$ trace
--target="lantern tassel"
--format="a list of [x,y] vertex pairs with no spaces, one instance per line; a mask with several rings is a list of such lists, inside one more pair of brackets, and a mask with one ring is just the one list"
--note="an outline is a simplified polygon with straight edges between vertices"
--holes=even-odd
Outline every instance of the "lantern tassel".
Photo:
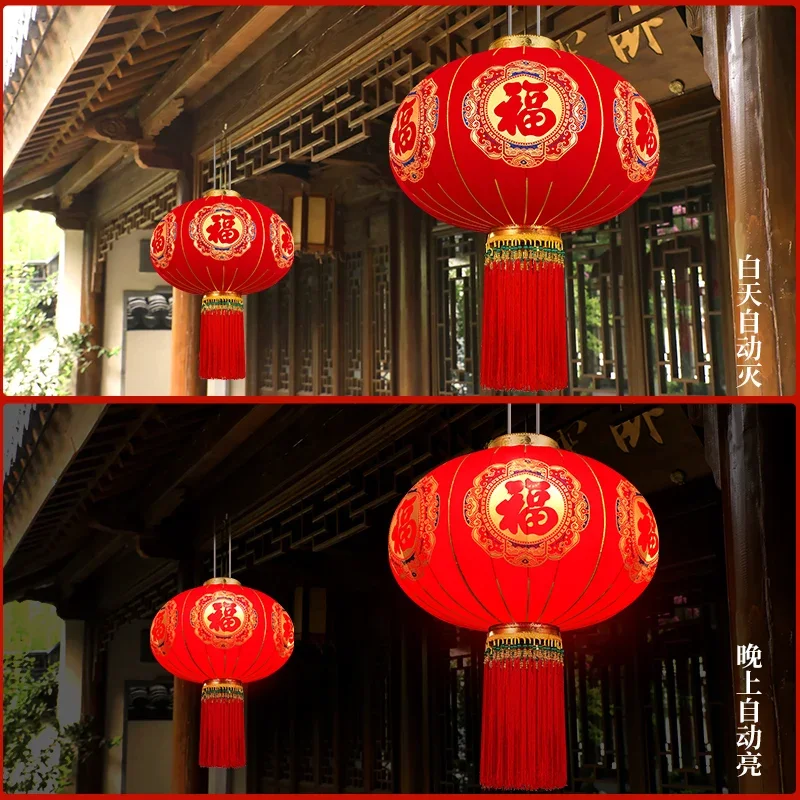
[[203,684],[201,699],[200,738],[200,749],[199,762],[201,767],[212,768],[237,768],[245,766],[246,759],[244,711],[244,691],[241,682],[230,680],[212,680]]
[[552,229],[530,228],[492,231],[487,238],[484,277],[484,292],[480,379],[483,387],[496,390],[549,391],[563,389],[568,385],[567,370],[567,329],[564,281],[564,252],[560,235]]
[[567,779],[563,654],[563,645],[558,629],[551,626],[529,624],[497,626],[489,630],[484,660],[483,701],[480,780],[482,787],[497,790],[553,790],[565,787]]
[[213,292],[203,296],[201,308],[200,343],[200,357],[199,374],[201,379],[213,379],[232,380],[245,378],[244,302],[241,295],[231,292]]

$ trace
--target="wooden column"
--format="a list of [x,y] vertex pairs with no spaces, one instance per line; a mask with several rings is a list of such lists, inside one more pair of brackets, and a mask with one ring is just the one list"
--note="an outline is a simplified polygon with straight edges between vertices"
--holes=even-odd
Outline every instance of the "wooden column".
[[[81,705],[81,719],[88,719],[92,735],[105,738],[107,670],[107,651],[100,651],[100,626],[95,622],[86,622],[84,634],[84,648]],[[103,794],[103,781],[105,752],[105,748],[97,748],[92,750],[88,758],[78,762],[75,785],[75,792],[81,794]]]
[[739,335],[739,258],[760,258],[760,308],[751,307],[759,312],[759,335],[762,345],[759,388],[750,383],[738,389],[738,394],[755,395],[794,394],[795,383],[795,9],[791,7],[747,6],[702,7],[705,66],[721,104],[731,282],[735,337]]
[[[97,256],[97,229],[95,220],[90,220],[84,232],[84,252],[81,287],[81,324],[91,328],[90,340],[93,345],[101,346],[103,342],[105,301],[103,276],[96,272]],[[84,372],[77,372],[76,394],[80,396],[101,396],[102,365],[103,360],[93,357]]]
[[421,255],[422,232],[424,226],[422,212],[403,195],[395,200],[393,217],[396,221],[398,269],[396,287],[393,292],[397,299],[394,310],[397,318],[398,346],[394,354],[398,382],[396,389],[398,395],[426,396],[430,394],[430,343],[427,339],[429,313],[426,293],[423,289],[423,265]]
[[[175,289],[173,295],[171,382],[170,391],[172,396],[201,396],[206,394],[206,381],[199,378],[199,341],[201,296],[180,291]],[[192,185],[190,176],[183,172],[178,172],[177,205],[187,202],[192,198]]]
[[[178,794],[206,793],[208,789],[208,772],[199,766],[200,702],[200,687],[195,683],[174,678],[173,714],[173,759],[171,792]],[[198,565],[194,560],[186,560],[179,563],[179,587],[181,591],[197,585],[201,582]]]
[[[794,791],[794,749],[795,681],[794,656],[795,539],[795,475],[793,453],[795,438],[795,406],[743,405],[705,406],[705,435],[707,456],[723,496],[728,604],[731,627],[731,656],[734,694],[727,699],[735,724],[739,726],[739,703],[746,688],[744,668],[737,664],[737,646],[751,644],[760,647],[762,668],[750,671],[760,682],[752,688],[760,690],[758,726],[762,732],[760,777],[747,774],[737,780],[740,793],[777,793]],[[735,764],[728,774],[736,776]]]

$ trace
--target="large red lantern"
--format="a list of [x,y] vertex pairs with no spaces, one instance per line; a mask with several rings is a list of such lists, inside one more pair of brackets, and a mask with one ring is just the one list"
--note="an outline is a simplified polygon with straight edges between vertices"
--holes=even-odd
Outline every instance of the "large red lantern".
[[178,678],[202,684],[201,705],[200,765],[204,767],[235,768],[245,766],[244,684],[265,678],[282,667],[294,650],[294,628],[290,616],[277,602],[261,592],[245,587],[233,578],[212,578],[202,586],[185,591],[168,601],[157,613],[151,626],[150,642],[153,655],[163,667]]
[[488,234],[485,258],[480,378],[482,386],[495,389],[552,390],[567,387],[566,323],[563,246],[560,232],[577,230],[608,220],[633,204],[652,182],[659,162],[659,135],[652,110],[633,87],[613,71],[590,59],[559,50],[552,40],[538,36],[507,36],[494,43],[488,52],[466,56],[443,66],[421,81],[399,106],[390,129],[390,163],[397,182],[413,202],[436,219],[458,227]]
[[244,198],[232,190],[211,190],[198,199],[182,204],[169,213],[158,223],[151,237],[150,258],[157,273],[172,286],[186,292],[203,295],[201,311],[199,376],[204,379],[240,379],[245,377],[244,294],[260,292],[274,285],[288,273],[294,258],[293,233],[280,216],[264,205]]
[[509,434],[493,441],[487,449],[450,460],[429,473],[408,492],[394,514],[389,533],[390,566],[399,585],[414,602],[433,615],[456,626],[488,631],[484,662],[481,782],[486,788],[527,790],[560,788],[566,784],[566,756],[562,631],[598,624],[624,609],[644,591],[657,567],[659,544],[657,527],[650,506],[629,481],[598,461],[560,449],[552,439],[536,434]]

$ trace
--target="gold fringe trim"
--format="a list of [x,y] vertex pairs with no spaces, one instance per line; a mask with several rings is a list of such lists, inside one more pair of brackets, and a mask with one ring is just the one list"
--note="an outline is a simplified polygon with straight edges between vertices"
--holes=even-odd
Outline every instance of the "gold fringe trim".
[[514,662],[521,666],[538,666],[543,663],[555,663],[563,665],[564,661],[563,642],[559,631],[555,626],[527,623],[528,624],[494,626],[488,632],[484,657],[484,664],[490,666],[497,664],[505,665],[509,662]]
[[528,269],[532,263],[537,269],[549,265],[565,266],[565,259],[562,239],[558,231],[548,228],[531,226],[524,228],[520,227],[493,230],[487,237],[485,255],[485,267],[492,268],[501,264],[518,264],[520,269]]
[[226,701],[244,701],[244,688],[241,682],[233,680],[213,680],[204,682],[201,693],[201,701],[221,700]]
[[201,304],[201,312],[221,311],[240,312],[244,312],[244,301],[242,295],[232,292],[212,292],[203,296]]

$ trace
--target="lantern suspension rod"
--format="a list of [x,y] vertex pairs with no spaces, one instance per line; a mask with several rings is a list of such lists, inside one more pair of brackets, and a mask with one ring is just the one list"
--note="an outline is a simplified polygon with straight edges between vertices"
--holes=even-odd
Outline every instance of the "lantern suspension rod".
[[536,433],[539,434],[540,432],[540,412],[541,404],[537,402],[536,407]]
[[228,576],[232,578],[232,551],[231,526],[229,518],[226,513],[226,520],[228,536]]
[[217,181],[217,170],[216,147],[216,136],[213,143],[213,166],[212,183],[212,187],[215,191],[217,187],[216,183]]
[[512,34],[512,7],[510,4],[507,8],[507,21],[508,35],[511,36]]
[[212,577],[216,579],[216,521],[214,521],[213,526],[213,553],[212,558],[213,562],[212,573]]
[[[537,6],[537,36],[541,36],[541,6]],[[538,434],[538,429],[537,432]]]
[[507,404],[507,433],[510,434],[512,426],[512,408],[511,404]]

